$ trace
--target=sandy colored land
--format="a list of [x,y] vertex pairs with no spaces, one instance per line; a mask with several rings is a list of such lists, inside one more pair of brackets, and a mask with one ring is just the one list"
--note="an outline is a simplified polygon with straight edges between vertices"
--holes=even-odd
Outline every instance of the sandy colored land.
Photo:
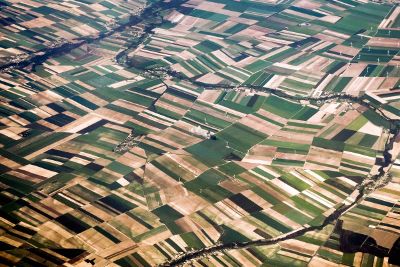
[[398,49],[400,49],[400,40],[397,38],[390,38],[389,34],[387,38],[383,37],[373,37],[368,41],[367,45],[370,46],[385,47],[393,49],[393,48]]

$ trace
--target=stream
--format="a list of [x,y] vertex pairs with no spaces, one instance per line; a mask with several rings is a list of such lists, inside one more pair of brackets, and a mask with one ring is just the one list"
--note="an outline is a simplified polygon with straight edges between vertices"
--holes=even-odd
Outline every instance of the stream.
[[[380,181],[385,178],[394,160],[391,151],[398,135],[400,131],[400,120],[391,119],[385,116],[383,112],[369,103],[362,97],[357,97],[345,94],[334,94],[317,97],[312,97],[293,95],[287,93],[281,90],[256,86],[222,85],[209,84],[196,81],[168,69],[163,71],[169,76],[173,78],[187,81],[195,85],[200,86],[206,89],[245,90],[251,90],[273,94],[287,99],[299,101],[304,100],[312,101],[345,100],[360,104],[375,111],[384,120],[388,121],[390,125],[389,129],[390,135],[388,139],[383,152],[384,160],[379,166],[378,173],[368,178],[356,188],[358,194],[352,203],[348,204],[343,204],[327,217],[321,225],[301,228],[274,238],[265,239],[243,242],[234,242],[222,244],[217,244],[204,248],[187,252],[159,265],[159,267],[180,266],[192,260],[196,260],[221,251],[233,249],[243,249],[248,247],[270,245],[301,236],[309,232],[322,229],[329,224],[334,222],[343,214],[355,206],[368,194],[377,188]],[[131,15],[128,21],[107,32],[102,33],[94,37],[86,37],[78,39],[73,42],[65,43],[57,47],[46,49],[35,53],[31,55],[26,59],[19,62],[12,62],[0,65],[0,72],[12,69],[19,69],[27,67],[31,65],[35,66],[41,64],[52,57],[62,55],[85,44],[95,42],[110,36],[115,33],[124,31],[129,27],[147,21],[144,32],[124,50],[119,53],[116,57],[116,61],[122,65],[126,65],[127,56],[131,50],[136,48],[142,43],[155,27],[159,26],[164,20],[158,21],[153,18],[160,18],[161,11],[178,7],[186,1],[178,0],[169,2],[158,2],[146,7],[138,16]],[[148,22],[153,19],[153,22]]]

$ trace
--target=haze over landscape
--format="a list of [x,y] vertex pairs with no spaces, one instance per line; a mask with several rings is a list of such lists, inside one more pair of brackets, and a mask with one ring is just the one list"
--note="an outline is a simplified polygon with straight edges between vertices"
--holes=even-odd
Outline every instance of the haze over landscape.
[[400,6],[398,1],[339,0],[0,0],[0,266],[68,267],[115,266],[165,267],[170,266],[222,267],[245,266],[297,267],[352,266],[375,267],[400,266]]

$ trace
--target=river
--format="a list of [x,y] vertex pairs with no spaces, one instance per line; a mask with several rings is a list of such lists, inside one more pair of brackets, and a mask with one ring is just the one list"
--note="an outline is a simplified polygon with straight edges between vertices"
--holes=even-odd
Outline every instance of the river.
[[187,0],[176,0],[169,2],[165,2],[159,1],[148,6],[141,11],[139,15],[130,15],[130,16],[127,22],[121,24],[107,32],[103,32],[96,36],[82,37],[66,43],[64,43],[59,46],[44,49],[36,52],[28,56],[28,58],[18,62],[12,62],[0,65],[0,72],[7,71],[13,69],[21,69],[29,66],[32,64],[35,66],[43,63],[50,58],[62,55],[67,53],[74,49],[83,45],[99,41],[116,33],[124,31],[129,27],[134,26],[145,21],[154,20],[154,25],[149,21],[146,30],[149,31],[158,25],[159,25],[154,18],[159,17],[162,11],[180,6],[180,5]]
[[[170,70],[165,70],[166,74],[176,79],[185,80],[194,84],[208,89],[243,90],[253,90],[261,92],[267,92],[284,98],[298,101],[303,100],[313,101],[344,100],[357,103],[373,110],[379,114],[383,120],[389,121],[389,130],[391,134],[385,146],[384,154],[384,160],[379,167],[378,173],[362,183],[357,188],[358,194],[354,201],[348,205],[344,204],[326,218],[321,225],[301,228],[277,237],[268,239],[262,239],[245,242],[234,242],[223,244],[218,244],[201,249],[187,252],[167,262],[160,264],[159,267],[179,266],[191,261],[222,251],[232,249],[241,249],[256,246],[272,245],[273,244],[298,237],[310,231],[320,230],[329,224],[334,222],[343,214],[352,208],[360,202],[366,194],[375,189],[374,185],[377,185],[381,179],[385,177],[393,161],[393,156],[390,152],[399,133],[400,120],[389,119],[384,113],[367,102],[363,98],[344,94],[335,94],[318,97],[311,97],[291,95],[283,91],[264,87],[250,86],[227,85],[223,86],[198,82]],[[74,42],[62,44],[58,47],[50,48],[37,52],[21,62],[9,63],[0,66],[0,71],[4,71],[23,68],[33,65],[41,64],[50,58],[64,54],[85,44],[95,42],[110,36],[115,33],[123,31],[128,27],[147,21],[144,33],[138,37],[137,41],[132,43],[124,50],[117,55],[116,60],[121,64],[125,64],[127,54],[133,49],[139,46],[150,32],[162,22],[153,19],[160,16],[162,11],[180,6],[184,1],[178,0],[169,2],[157,2],[147,7],[137,16],[131,16],[127,22],[118,26],[111,30],[94,37],[87,37],[76,40]]]

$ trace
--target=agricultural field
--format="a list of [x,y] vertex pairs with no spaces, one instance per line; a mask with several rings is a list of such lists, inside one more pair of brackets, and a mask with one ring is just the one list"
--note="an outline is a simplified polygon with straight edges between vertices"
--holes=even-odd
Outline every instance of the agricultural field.
[[239,0],[148,0],[72,0],[64,1],[36,0],[0,2],[0,266],[127,266],[222,266],[400,266],[400,7],[395,3],[351,0]]
[[139,0],[135,1],[131,0],[126,1],[122,0],[112,1],[93,0],[71,1],[61,1],[47,0],[41,1],[31,0],[21,1],[5,0],[0,2],[1,11],[0,22],[0,64],[11,62],[17,62],[28,57],[33,54],[41,52],[47,48],[51,47],[55,47],[68,42],[78,42],[90,37],[96,37],[106,33],[118,26],[129,21],[130,15],[136,14],[142,9],[146,3]]

